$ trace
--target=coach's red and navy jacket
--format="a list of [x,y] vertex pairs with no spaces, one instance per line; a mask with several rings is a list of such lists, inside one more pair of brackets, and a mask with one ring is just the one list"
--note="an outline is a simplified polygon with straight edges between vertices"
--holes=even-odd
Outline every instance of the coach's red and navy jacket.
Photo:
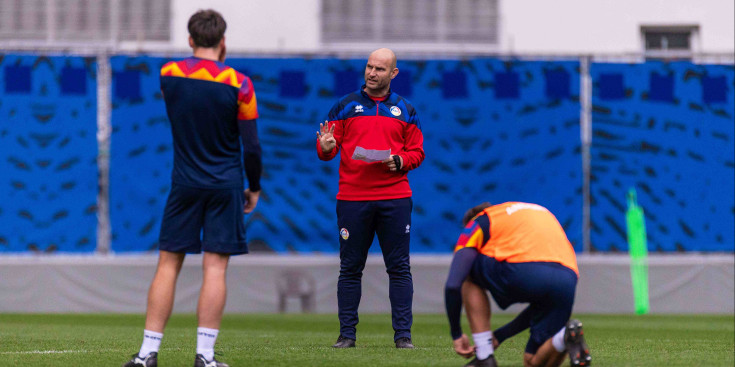
[[[352,201],[393,199],[410,197],[412,193],[407,178],[408,171],[418,167],[424,159],[423,140],[419,119],[414,108],[409,101],[396,94],[389,92],[384,100],[375,100],[366,93],[363,86],[360,90],[342,97],[331,109],[327,118],[329,125],[335,125],[334,136],[338,146],[329,153],[323,153],[317,139],[317,153],[321,160],[332,160],[340,150],[341,156],[339,172],[339,187],[337,199]],[[357,146],[367,149],[382,150],[390,149],[391,153],[401,156],[403,163],[401,170],[392,172],[383,164],[379,162],[368,163],[364,161],[351,159]]]

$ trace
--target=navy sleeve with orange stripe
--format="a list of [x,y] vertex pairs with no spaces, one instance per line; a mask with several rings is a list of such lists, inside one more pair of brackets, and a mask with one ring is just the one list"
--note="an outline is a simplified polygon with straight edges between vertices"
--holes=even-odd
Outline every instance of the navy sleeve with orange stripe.
[[490,235],[489,227],[490,223],[488,216],[484,213],[476,217],[465,226],[456,243],[454,251],[454,255],[445,287],[445,306],[447,315],[450,325],[450,332],[453,339],[457,339],[461,336],[462,332],[460,325],[460,319],[462,304],[461,288],[462,284],[469,275],[472,269],[472,265],[483,247],[489,239]]
[[246,75],[238,92],[238,126],[241,137],[241,142],[243,146],[243,163],[250,190],[254,192],[261,191],[260,180],[262,172],[262,151],[258,137],[256,120],[258,117],[257,102],[253,85],[251,79]]
[[251,79],[249,77],[245,76],[238,92],[238,120],[253,120],[259,117],[257,107],[257,101]]
[[475,248],[466,247],[455,252],[450,268],[449,274],[445,286],[445,306],[446,312],[450,326],[450,331],[453,341],[462,336],[462,332],[460,322],[462,303],[461,286],[470,273],[474,262],[479,253]]
[[261,190],[260,181],[262,170],[262,151],[258,136],[256,119],[250,120],[239,120],[238,126],[241,137],[241,142],[243,146],[243,163],[246,176],[248,180],[249,188],[253,193]]
[[490,223],[489,218],[485,213],[475,218],[467,224],[458,238],[454,251],[456,252],[463,248],[476,248],[478,251],[486,244],[490,237]]

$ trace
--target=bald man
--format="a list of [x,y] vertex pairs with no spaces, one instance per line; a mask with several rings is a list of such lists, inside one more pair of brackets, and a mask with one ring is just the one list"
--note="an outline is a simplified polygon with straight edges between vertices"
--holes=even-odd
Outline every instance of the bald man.
[[395,55],[391,50],[383,48],[371,53],[366,64],[364,75],[365,84],[358,90],[340,98],[332,108],[317,134],[316,151],[321,160],[331,160],[340,152],[339,185],[336,207],[340,248],[340,271],[338,283],[338,299],[340,334],[333,348],[355,347],[358,310],[361,294],[361,279],[369,248],[377,234],[389,278],[389,295],[396,348],[414,348],[411,340],[413,284],[410,271],[409,244],[411,227],[412,195],[407,176],[409,171],[418,167],[424,159],[423,140],[419,119],[414,108],[409,101],[390,90],[390,83],[398,74]]

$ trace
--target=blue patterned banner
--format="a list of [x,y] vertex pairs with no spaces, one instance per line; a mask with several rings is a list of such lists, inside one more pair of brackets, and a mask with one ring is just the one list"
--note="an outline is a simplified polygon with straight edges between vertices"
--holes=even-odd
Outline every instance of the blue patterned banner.
[[[508,62],[491,59],[475,59],[470,62],[448,61],[399,61],[400,74],[393,83],[393,90],[411,100],[417,108],[425,138],[426,160],[420,168],[409,174],[415,202],[412,252],[444,253],[450,251],[459,232],[461,216],[466,209],[482,201],[501,202],[521,199],[546,205],[558,216],[578,251],[581,247],[581,171],[579,141],[578,62]],[[338,251],[335,205],[338,161],[321,162],[315,154],[315,132],[331,106],[341,95],[359,89],[365,60],[305,59],[230,59],[227,63],[250,76],[254,82],[260,115],[258,123],[264,158],[263,196],[255,213],[248,217],[248,236],[253,250],[307,253]],[[117,57],[113,59],[114,81],[112,156],[112,195],[113,249],[118,252],[154,249],[168,187],[172,155],[170,136],[158,85],[157,70],[167,59]]]
[[[426,161],[408,176],[414,193],[412,253],[449,253],[459,233],[463,211],[481,202],[529,201],[548,207],[558,218],[578,252],[582,250],[582,173],[579,116],[579,63],[575,61],[520,61],[483,58],[463,60],[399,60],[400,72],[392,84],[393,91],[407,97],[418,111],[425,140]],[[592,250],[597,251],[625,251],[625,194],[631,186],[638,190],[639,203],[645,209],[650,251],[733,251],[734,194],[733,66],[651,62],[643,64],[591,64],[593,90],[592,203]],[[54,251],[89,252],[95,249],[96,155],[95,63],[91,58],[6,55],[0,59],[0,170],[0,252]],[[335,210],[339,161],[321,162],[315,154],[315,132],[335,100],[361,86],[365,60],[283,58],[279,59],[238,59],[228,59],[228,64],[252,77],[258,99],[260,136],[264,156],[263,195],[255,213],[246,217],[251,250],[284,253],[334,253],[339,250]],[[170,129],[159,86],[159,70],[167,58],[113,56],[110,208],[114,253],[155,250],[163,210],[169,189],[173,155]]]
[[594,81],[592,167],[591,188],[592,222],[591,241],[594,249],[600,251],[627,251],[625,222],[626,194],[630,187],[638,191],[638,201],[645,213],[649,251],[734,251],[733,226],[735,219],[735,175],[734,122],[735,114],[733,66],[697,65],[686,62],[665,63],[650,62],[643,64],[592,64],[591,73]]
[[0,54],[0,173],[0,252],[92,252],[96,249],[97,147],[96,63],[94,59],[78,57],[56,57]]

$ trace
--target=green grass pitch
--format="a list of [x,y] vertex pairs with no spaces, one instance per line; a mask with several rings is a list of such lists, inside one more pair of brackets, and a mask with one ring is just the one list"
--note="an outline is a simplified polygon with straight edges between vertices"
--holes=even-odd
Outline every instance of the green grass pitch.
[[[357,349],[335,350],[330,347],[338,335],[337,315],[311,315],[299,314],[277,315],[250,314],[246,315],[226,315],[217,345],[218,358],[234,366],[462,366],[467,361],[453,353],[445,315],[415,315],[413,331],[414,350],[398,350],[393,347],[390,315],[362,315],[358,330]],[[593,358],[592,366],[735,366],[735,321],[732,315],[715,316],[693,315],[670,316],[598,315],[575,315],[584,322],[586,336]],[[94,314],[70,315],[0,314],[0,357],[5,365],[40,366],[120,366],[140,345],[144,320],[142,315]],[[195,332],[196,318],[192,315],[176,315],[172,317],[165,333],[159,357],[159,366],[192,366],[196,340]],[[528,333],[523,333],[505,342],[495,353],[501,367],[522,366],[521,357]],[[508,321],[513,315],[499,314],[494,316],[494,328]]]

